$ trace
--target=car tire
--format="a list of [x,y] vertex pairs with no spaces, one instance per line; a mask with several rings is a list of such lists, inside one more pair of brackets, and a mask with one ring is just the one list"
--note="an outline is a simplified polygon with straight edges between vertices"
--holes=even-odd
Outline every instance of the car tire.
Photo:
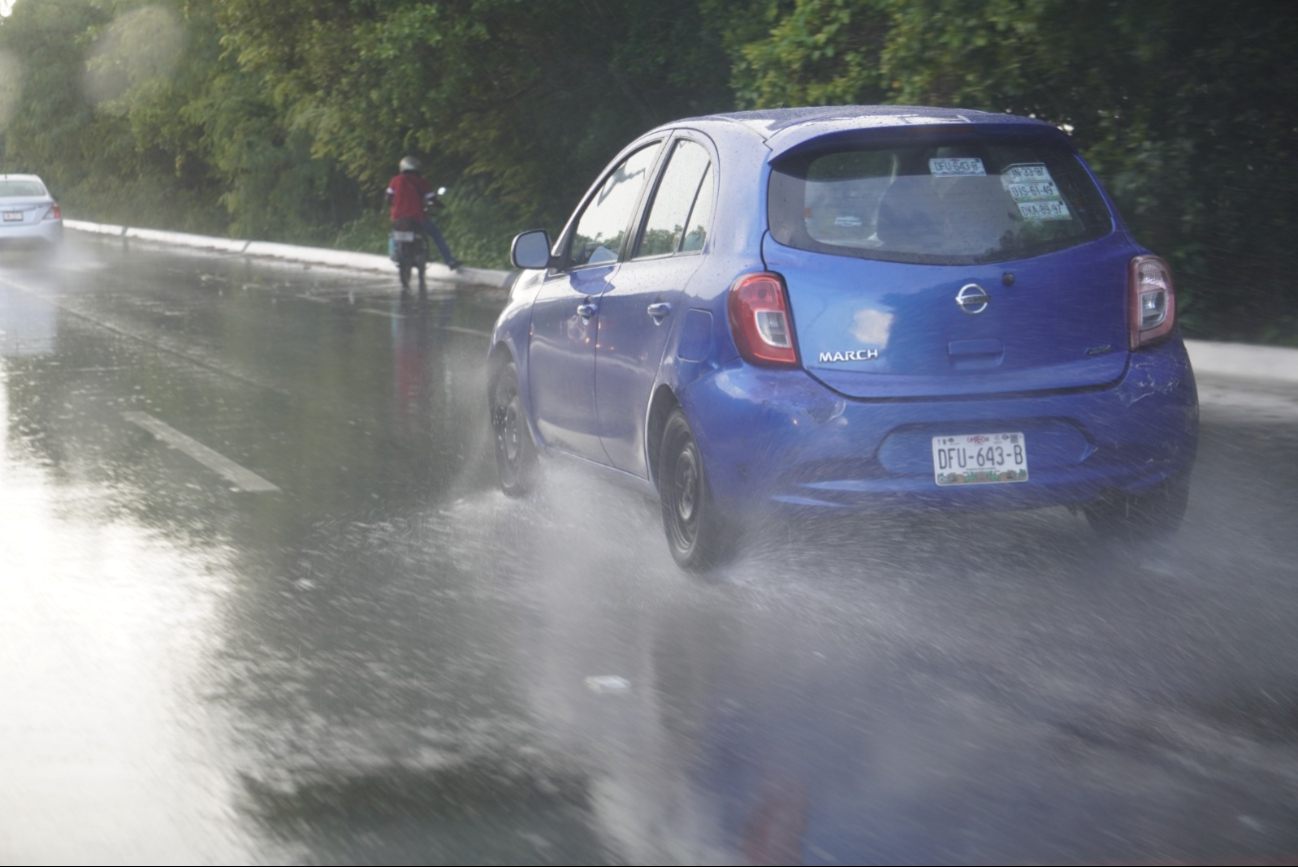
[[731,556],[733,547],[732,534],[712,499],[698,446],[682,409],[675,408],[669,416],[664,427],[660,450],[658,484],[665,534],[673,557],[681,568],[695,572],[703,572],[722,564]]
[[1093,531],[1103,539],[1127,543],[1135,543],[1160,540],[1171,536],[1179,530],[1188,504],[1189,481],[1187,476],[1177,476],[1137,496],[1117,492],[1103,495],[1084,507],[1086,517]]
[[537,468],[537,453],[522,405],[516,366],[511,362],[501,367],[492,380],[489,391],[490,401],[490,414],[498,478],[503,493],[516,497],[527,493],[534,487]]

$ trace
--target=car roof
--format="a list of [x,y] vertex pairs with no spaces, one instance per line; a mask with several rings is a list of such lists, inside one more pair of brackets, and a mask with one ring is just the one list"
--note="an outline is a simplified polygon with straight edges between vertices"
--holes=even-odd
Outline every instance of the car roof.
[[16,173],[12,174],[6,173],[0,173],[0,180],[31,180],[43,183],[42,179],[38,175],[32,174],[26,174]]
[[881,130],[925,126],[975,127],[1016,125],[1042,132],[1051,132],[1065,139],[1066,135],[1056,127],[1040,120],[1016,115],[967,109],[893,105],[849,105],[764,109],[707,115],[666,123],[662,128],[694,127],[720,138],[735,138],[734,132],[743,130],[743,138],[758,139],[773,153],[782,153],[819,136],[863,130]]

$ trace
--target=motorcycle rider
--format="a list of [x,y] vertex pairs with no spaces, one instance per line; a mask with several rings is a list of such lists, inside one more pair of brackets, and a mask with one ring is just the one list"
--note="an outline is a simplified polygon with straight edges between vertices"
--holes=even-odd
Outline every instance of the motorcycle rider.
[[400,173],[391,180],[386,191],[385,200],[390,209],[390,217],[394,230],[408,230],[416,228],[435,242],[447,266],[452,270],[457,270],[461,265],[453,256],[444,238],[427,212],[427,204],[435,199],[435,194],[420,175],[420,161],[412,156],[406,156],[399,162]]

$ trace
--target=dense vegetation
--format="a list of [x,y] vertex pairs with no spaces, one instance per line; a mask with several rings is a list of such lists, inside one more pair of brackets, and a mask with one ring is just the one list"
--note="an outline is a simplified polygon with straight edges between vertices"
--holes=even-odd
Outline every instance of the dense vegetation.
[[78,217],[377,250],[385,232],[380,193],[401,154],[424,156],[429,180],[454,188],[444,227],[458,253],[470,263],[502,266],[509,236],[522,227],[558,227],[600,166],[631,136],[663,120],[702,112],[777,105],[856,103],[938,104],[1031,114],[1069,128],[1145,244],[1171,258],[1178,275],[1188,331],[1196,335],[1298,344],[1298,295],[1287,279],[1298,264],[1298,165],[1295,160],[1298,71],[1288,58],[1298,39],[1298,3],[1225,4],[1203,0],[788,0],[545,0],[153,0],[19,0],[0,30],[0,169],[39,171]]

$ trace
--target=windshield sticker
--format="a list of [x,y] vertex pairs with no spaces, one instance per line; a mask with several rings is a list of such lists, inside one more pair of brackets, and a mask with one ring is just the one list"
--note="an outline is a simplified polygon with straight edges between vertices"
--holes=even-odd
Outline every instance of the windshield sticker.
[[1058,187],[1043,163],[1013,165],[1006,167],[1001,174],[1002,185],[1017,205],[1024,220],[1031,221],[1068,220],[1071,216]]
[[929,160],[930,171],[933,177],[985,176],[986,172],[982,160],[978,158],[933,158]]

